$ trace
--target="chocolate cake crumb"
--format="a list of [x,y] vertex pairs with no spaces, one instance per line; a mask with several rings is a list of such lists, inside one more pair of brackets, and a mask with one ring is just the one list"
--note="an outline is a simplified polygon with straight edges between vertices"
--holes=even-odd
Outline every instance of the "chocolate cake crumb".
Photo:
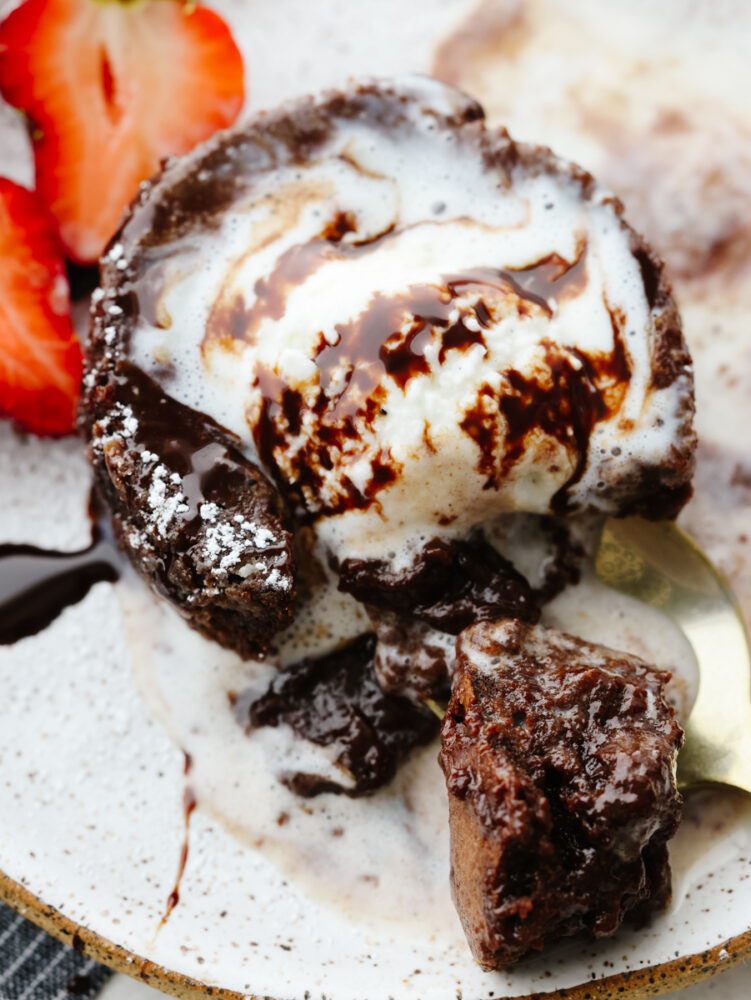
[[475,621],[512,617],[535,622],[539,616],[539,605],[534,592],[524,577],[486,541],[481,532],[475,531],[467,541],[432,539],[417,552],[410,566],[397,569],[384,561],[348,559],[341,565],[339,588],[364,602],[378,639],[373,667],[384,690],[420,701],[445,702],[449,696],[454,657],[454,636]]
[[450,679],[453,671],[455,639],[453,635],[433,629],[418,619],[371,605],[367,610],[377,637],[374,664],[375,674],[382,688],[390,693],[399,694],[416,701],[424,702],[430,700],[445,704],[450,695]]
[[539,609],[531,587],[523,576],[487,542],[480,531],[475,531],[466,541],[432,538],[417,552],[410,566],[398,569],[383,560],[347,559],[341,564],[339,588],[367,604],[409,615],[435,629],[456,635],[473,622],[513,617],[528,621],[537,621]]
[[372,793],[393,778],[399,765],[413,748],[430,742],[438,733],[439,721],[430,710],[405,698],[386,693],[380,687],[372,669],[376,642],[372,634],[364,634],[342,648],[322,657],[306,659],[286,670],[274,679],[266,693],[249,704],[241,699],[237,705],[237,712],[246,728],[287,724],[299,735],[319,745],[337,747],[336,764],[349,779],[348,783],[339,783],[315,774],[287,773],[281,779],[297,794],[308,797],[327,792],[357,797]]
[[533,590],[540,606],[545,605],[568,587],[577,584],[581,577],[581,566],[586,556],[583,545],[575,539],[569,526],[560,519],[544,517],[539,519],[539,531],[548,541],[553,549],[551,557],[544,563],[541,582]]

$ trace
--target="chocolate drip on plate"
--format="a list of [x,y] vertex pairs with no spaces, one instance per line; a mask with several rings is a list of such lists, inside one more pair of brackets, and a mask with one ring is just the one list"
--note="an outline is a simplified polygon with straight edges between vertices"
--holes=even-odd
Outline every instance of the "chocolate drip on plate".
[[119,577],[120,557],[110,540],[98,539],[88,548],[79,552],[65,553],[40,549],[33,546],[8,544],[0,545],[0,645],[8,645],[41,631],[54,621],[65,608],[81,601],[96,583],[104,581],[114,583]]

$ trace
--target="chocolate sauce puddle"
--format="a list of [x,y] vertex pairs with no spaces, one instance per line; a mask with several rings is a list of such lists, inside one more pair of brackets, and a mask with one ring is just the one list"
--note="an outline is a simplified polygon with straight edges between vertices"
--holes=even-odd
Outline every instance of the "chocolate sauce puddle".
[[103,581],[114,583],[119,579],[121,559],[112,542],[103,538],[97,538],[90,547],[79,552],[65,553],[40,549],[30,545],[0,544],[0,645],[9,645],[43,630],[54,621],[65,608],[80,602],[95,584]]

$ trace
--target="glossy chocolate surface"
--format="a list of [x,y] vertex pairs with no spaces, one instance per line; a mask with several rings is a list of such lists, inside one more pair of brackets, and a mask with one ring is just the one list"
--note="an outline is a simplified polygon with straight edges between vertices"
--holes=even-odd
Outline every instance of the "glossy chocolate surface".
[[102,417],[92,422],[90,449],[102,493],[112,509],[114,530],[134,564],[161,594],[173,600],[193,626],[244,655],[263,653],[277,630],[291,617],[294,598],[294,562],[283,504],[260,470],[242,455],[232,437],[208,417],[184,406],[164,393],[154,380],[129,362],[121,361],[110,375],[106,385],[94,389],[89,420],[99,412]]

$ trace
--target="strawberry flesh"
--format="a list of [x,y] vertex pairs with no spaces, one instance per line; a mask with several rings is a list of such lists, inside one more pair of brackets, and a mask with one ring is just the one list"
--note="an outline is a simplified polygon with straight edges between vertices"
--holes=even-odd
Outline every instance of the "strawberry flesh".
[[11,417],[22,427],[38,434],[57,435],[73,431],[82,369],[81,350],[72,328],[68,288],[62,256],[53,221],[44,207],[33,193],[9,180],[0,177],[0,416]]
[[175,0],[136,0],[126,3],[109,0],[27,0],[0,24],[0,94],[28,114],[34,150],[38,191],[56,219],[65,253],[80,264],[95,261],[117,229],[123,210],[137,193],[139,183],[156,172],[163,157],[184,154],[217,130],[233,124],[243,104],[243,61],[226,24],[209,9]]

